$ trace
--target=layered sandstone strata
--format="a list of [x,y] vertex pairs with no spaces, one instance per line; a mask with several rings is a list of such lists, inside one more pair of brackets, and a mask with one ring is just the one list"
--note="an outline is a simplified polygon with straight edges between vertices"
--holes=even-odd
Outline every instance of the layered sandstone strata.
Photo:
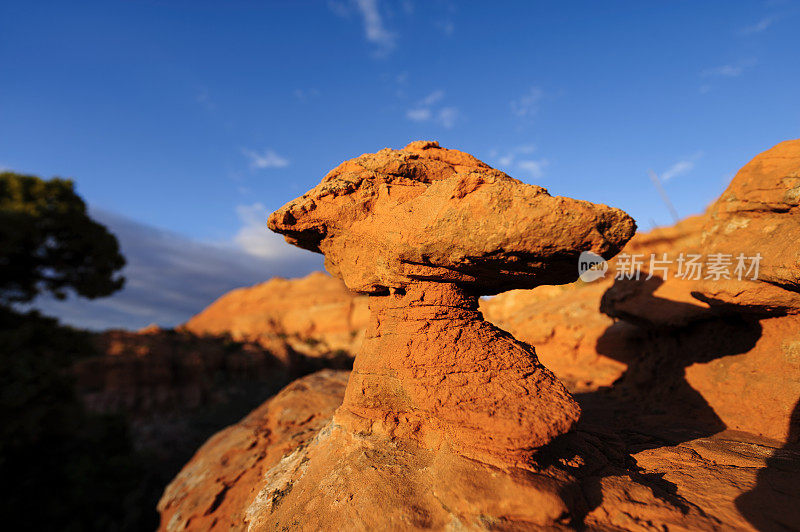
[[356,433],[409,439],[428,449],[448,449],[462,455],[501,465],[518,464],[535,450],[571,428],[579,417],[579,408],[557,378],[539,362],[532,348],[484,321],[478,309],[478,296],[512,289],[570,282],[577,278],[577,258],[583,250],[611,258],[635,232],[634,220],[618,209],[550,195],[545,189],[518,181],[463,152],[444,149],[432,142],[414,142],[402,150],[384,150],[347,161],[326,175],[319,186],[270,215],[269,228],[285,235],[288,242],[325,255],[327,269],[344,280],[349,289],[370,295],[370,319],[362,349],[358,355],[343,404],[335,420]]

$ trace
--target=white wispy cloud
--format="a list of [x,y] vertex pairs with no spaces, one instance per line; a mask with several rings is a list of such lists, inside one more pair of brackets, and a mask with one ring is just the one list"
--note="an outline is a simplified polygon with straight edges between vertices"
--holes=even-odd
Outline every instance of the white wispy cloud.
[[714,67],[708,68],[700,72],[700,77],[708,79],[699,88],[700,94],[707,94],[715,87],[709,82],[715,79],[719,80],[739,78],[744,74],[746,70],[756,65],[757,62],[755,58],[749,58],[735,63],[729,63]]
[[387,54],[395,48],[397,35],[385,26],[378,0],[349,0],[349,2],[334,0],[328,0],[328,7],[335,14],[343,18],[349,18],[353,9],[361,19],[366,40],[376,46],[375,55],[382,56]]
[[536,151],[536,146],[532,144],[524,144],[507,149],[502,155],[496,150],[492,151],[491,155],[496,161],[498,167],[513,176],[515,175],[535,179],[541,179],[544,175],[544,169],[549,165],[549,161],[545,158],[531,158],[530,155]]
[[452,128],[456,123],[460,117],[460,111],[455,107],[449,106],[451,107],[445,107],[439,110],[436,116],[436,121],[442,126],[448,129]]
[[760,33],[768,29],[775,21],[775,17],[768,16],[763,18],[754,24],[749,26],[744,27],[740,32],[743,35],[750,35]]
[[686,173],[690,171],[695,167],[695,163],[691,161],[679,161],[671,166],[670,168],[663,172],[661,176],[662,180],[667,181],[675,177]]
[[519,160],[516,165],[522,171],[527,173],[529,177],[536,179],[542,178],[544,174],[544,169],[550,162],[546,159],[540,159],[536,160]]
[[455,31],[455,24],[450,20],[446,20],[437,24],[437,25],[445,36],[450,37],[454,35]]
[[388,51],[395,46],[395,34],[387,30],[385,26],[379,10],[377,0],[354,0],[363,20],[366,39]]
[[540,87],[533,86],[519,98],[511,101],[510,104],[511,112],[516,116],[525,118],[534,116],[538,111],[539,102],[544,95],[544,91]]
[[240,205],[236,207],[236,213],[242,225],[234,237],[234,242],[241,251],[254,256],[269,259],[283,259],[295,257],[299,258],[306,256],[305,252],[299,248],[286,243],[283,236],[270,231],[267,226],[266,220],[270,211],[261,202],[250,205]]
[[205,88],[201,88],[198,92],[194,100],[200,105],[209,111],[213,111],[216,107],[215,103],[212,100],[209,91]]
[[295,98],[300,101],[304,102],[317,97],[320,95],[320,91],[315,88],[307,89],[303,89],[297,88],[292,93]]
[[[138,222],[107,211],[91,208],[90,212],[92,217],[107,226],[118,238],[122,252],[128,261],[123,271],[127,281],[122,290],[109,297],[92,300],[70,297],[65,302],[42,296],[33,305],[49,315],[53,315],[72,325],[94,329],[120,328],[137,329],[154,322],[162,326],[174,326],[184,322],[223,294],[232,289],[265,281],[274,276],[297,277],[322,269],[322,256],[302,250],[281,241],[281,250],[270,242],[272,253],[252,253],[254,243],[246,251],[241,243],[212,243],[198,241],[185,236]],[[270,233],[265,226],[266,209],[261,207],[260,217],[263,233]]]
[[727,64],[716,67],[705,69],[701,74],[702,76],[739,77],[744,71],[745,67],[741,64],[737,65]]
[[662,181],[668,181],[676,177],[687,173],[694,169],[696,161],[702,157],[702,152],[698,151],[689,158],[676,162],[661,174]]
[[445,92],[442,90],[436,90],[424,98],[420,102],[420,106],[429,107],[439,102],[444,98]]
[[441,19],[435,22],[435,26],[440,30],[445,37],[452,37],[455,32],[455,24],[453,19],[457,9],[456,3],[450,0],[443,0],[437,3],[442,12]]
[[754,58],[750,57],[734,63],[729,63],[718,66],[705,69],[701,73],[701,77],[720,77],[733,78],[741,76],[746,70],[756,65],[758,61]]
[[290,164],[289,160],[279,155],[271,149],[265,149],[262,153],[247,149],[242,149],[242,153],[249,159],[251,168],[256,169],[279,168],[286,167]]
[[436,90],[424,97],[410,109],[406,111],[406,118],[415,122],[433,122],[438,124],[445,128],[449,129],[455,126],[461,116],[457,107],[453,106],[440,106],[445,96],[444,90]]
[[413,108],[415,109],[410,109],[406,112],[406,116],[409,120],[417,122],[423,122],[431,119],[432,113],[430,109],[426,108]]
[[404,71],[392,76],[390,75],[386,75],[380,76],[385,83],[390,83],[393,87],[395,96],[398,98],[403,99],[407,97],[406,91],[408,87],[408,71]]

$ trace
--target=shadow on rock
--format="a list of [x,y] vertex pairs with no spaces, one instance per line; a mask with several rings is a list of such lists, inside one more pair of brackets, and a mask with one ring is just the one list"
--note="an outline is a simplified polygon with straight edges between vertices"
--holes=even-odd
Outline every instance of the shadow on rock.
[[[726,429],[725,425],[702,395],[688,383],[685,369],[692,365],[746,352],[753,348],[763,332],[759,321],[732,314],[717,314],[692,304],[657,297],[652,294],[664,281],[654,276],[650,280],[618,281],[604,295],[600,310],[618,320],[598,338],[596,348],[598,353],[627,364],[628,369],[612,386],[575,396],[582,408],[582,415],[576,432],[561,439],[549,450],[563,456],[580,455],[585,458],[572,470],[581,482],[590,513],[579,518],[579,525],[589,526],[592,512],[602,511],[602,506],[618,504],[604,499],[615,496],[616,490],[642,490],[660,520],[671,513],[694,512],[700,511],[677,494],[676,486],[657,474],[645,473],[631,456],[641,451],[675,445],[695,439],[710,436]],[[682,325],[664,326],[639,317],[649,313],[669,317],[669,322]]]
[[761,531],[786,530],[800,530],[800,401],[792,412],[789,431],[788,443],[780,449],[776,449],[772,456],[765,461],[767,465],[758,472],[755,487],[750,491],[738,497],[735,502],[737,508],[746,519],[757,529]]
[[[646,280],[618,280],[603,297],[600,310],[614,318],[623,318],[609,327],[597,341],[596,352],[628,364],[628,369],[611,387],[576,396],[584,411],[582,419],[584,426],[598,425],[657,438],[651,445],[658,445],[658,440],[672,444],[716,433],[727,428],[702,395],[689,384],[686,378],[686,368],[694,364],[706,363],[719,358],[745,353],[752,349],[762,334],[762,327],[756,319],[730,313],[719,314],[692,304],[657,297],[652,294],[663,282],[659,277]],[[656,310],[658,315],[671,316],[671,323],[688,322],[681,326],[665,326],[640,317]],[[632,306],[619,303],[628,295],[635,292],[636,307],[644,310],[638,311]],[[648,438],[639,436],[643,441],[637,447],[646,449]]]

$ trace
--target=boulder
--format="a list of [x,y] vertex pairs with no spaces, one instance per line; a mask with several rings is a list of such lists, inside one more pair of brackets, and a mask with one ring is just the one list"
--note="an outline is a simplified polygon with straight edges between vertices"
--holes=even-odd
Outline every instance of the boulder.
[[216,434],[203,445],[167,488],[158,506],[161,517],[161,530],[184,530],[191,525],[197,529],[208,530],[216,527],[227,530],[245,528],[245,509],[262,488],[264,475],[287,455],[307,444],[330,419],[334,410],[340,405],[349,371],[324,370],[295,381],[240,421]]
[[541,187],[525,184],[461,151],[439,148],[438,143],[418,141],[401,150],[386,149],[346,161],[326,175],[317,187],[273,213],[267,222],[272,230],[284,234],[288,242],[325,255],[326,269],[356,292],[383,295],[421,280],[457,284],[477,294],[493,294],[511,289],[572,282],[577,276],[575,267],[581,251],[592,251],[607,258],[619,251],[636,230],[632,218],[617,209],[562,197],[552,197]]
[[732,274],[730,279],[703,279],[697,288],[697,297],[713,305],[722,306],[736,305],[740,309],[762,314],[800,313],[800,190],[800,139],[783,142],[757,156],[739,171],[723,194],[708,210],[701,243],[707,255],[718,254],[729,257],[736,266],[738,256],[743,255],[747,269],[752,265],[751,257],[759,256],[758,272],[743,271],[742,279]]
[[168,487],[159,504],[162,530],[175,531],[191,529],[250,530],[296,529],[305,530],[372,530],[376,529],[439,530],[463,529],[472,530],[745,530],[794,529],[800,521],[800,496],[795,485],[800,466],[800,450],[778,449],[773,442],[739,433],[729,432],[677,441],[656,438],[635,430],[610,430],[586,425],[542,450],[538,459],[541,471],[502,470],[448,453],[432,452],[395,440],[394,445],[356,435],[331,421],[343,398],[348,372],[326,370],[298,380],[238,423],[218,433],[203,446]]

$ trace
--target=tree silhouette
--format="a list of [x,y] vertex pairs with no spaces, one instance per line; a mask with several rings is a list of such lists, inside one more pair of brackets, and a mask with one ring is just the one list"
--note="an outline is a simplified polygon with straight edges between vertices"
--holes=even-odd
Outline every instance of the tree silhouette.
[[31,301],[45,291],[63,299],[69,290],[88,299],[108,295],[121,288],[124,280],[118,273],[125,263],[115,236],[88,216],[85,203],[75,192],[72,181],[1,172],[0,177],[0,478],[7,479],[0,487],[0,513],[8,530],[153,530],[156,525],[155,503],[158,491],[145,457],[134,449],[125,418],[112,414],[100,415],[87,410],[75,388],[72,372],[73,363],[85,357],[100,356],[89,333],[64,326],[35,312],[22,313],[12,304]]
[[76,194],[72,181],[58,178],[44,180],[34,176],[2,171],[0,175],[0,304],[30,301],[46,290],[59,299],[65,298],[69,289],[86,298],[95,298],[109,295],[122,287],[125,279],[117,273],[125,264],[116,237],[103,226],[90,218],[83,200]]

